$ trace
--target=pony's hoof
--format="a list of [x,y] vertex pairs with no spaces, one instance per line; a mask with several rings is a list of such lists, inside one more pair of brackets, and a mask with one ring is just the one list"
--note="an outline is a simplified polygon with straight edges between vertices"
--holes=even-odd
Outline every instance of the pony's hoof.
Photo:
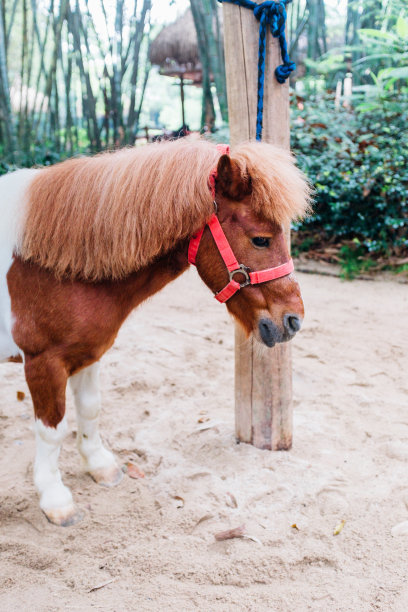
[[103,486],[109,487],[113,487],[119,484],[123,477],[123,472],[116,464],[109,467],[96,469],[90,472],[91,476],[95,482]]
[[53,524],[59,526],[66,527],[74,525],[82,520],[85,516],[85,512],[77,508],[75,505],[71,504],[70,506],[62,508],[57,508],[49,510],[43,509],[43,511],[48,521]]

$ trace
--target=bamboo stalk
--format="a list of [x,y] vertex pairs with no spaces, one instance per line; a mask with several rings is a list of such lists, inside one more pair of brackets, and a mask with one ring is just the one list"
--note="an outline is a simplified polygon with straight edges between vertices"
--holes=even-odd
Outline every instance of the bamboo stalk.
[[14,122],[11,107],[10,92],[7,68],[7,55],[3,16],[3,0],[0,0],[0,80],[2,93],[1,98],[4,118],[3,127],[7,138],[9,154],[11,161],[14,161],[16,148],[16,136]]

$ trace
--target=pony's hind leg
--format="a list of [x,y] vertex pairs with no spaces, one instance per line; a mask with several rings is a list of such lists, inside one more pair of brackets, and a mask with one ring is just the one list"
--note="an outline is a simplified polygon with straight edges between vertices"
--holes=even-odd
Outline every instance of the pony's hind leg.
[[65,415],[65,391],[67,378],[64,367],[57,361],[40,355],[33,358],[26,357],[25,362],[26,379],[33,399],[35,415],[36,454],[34,464],[34,483],[40,498],[40,506],[50,522],[62,526],[72,525],[80,520],[83,514],[74,504],[70,490],[63,484],[58,464],[61,445],[68,431]]
[[78,429],[77,434],[77,445],[82,458],[85,470],[89,473],[96,482],[105,486],[113,486],[119,483],[123,475],[122,470],[118,467],[114,455],[103,446],[98,429],[98,420],[101,404],[99,386],[99,363],[94,363],[70,378],[71,387],[74,395],[77,414]]

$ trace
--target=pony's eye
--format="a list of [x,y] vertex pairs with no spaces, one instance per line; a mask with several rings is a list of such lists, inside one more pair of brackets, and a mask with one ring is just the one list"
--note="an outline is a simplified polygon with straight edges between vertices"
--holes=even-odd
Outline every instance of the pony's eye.
[[270,239],[269,238],[261,237],[255,237],[251,239],[253,246],[260,248],[265,248],[269,247],[270,243]]

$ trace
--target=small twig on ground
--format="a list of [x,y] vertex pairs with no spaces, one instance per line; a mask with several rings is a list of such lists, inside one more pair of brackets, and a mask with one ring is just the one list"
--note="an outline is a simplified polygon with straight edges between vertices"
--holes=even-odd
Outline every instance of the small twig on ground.
[[239,506],[235,497],[231,492],[227,492],[226,495],[227,496],[226,505],[232,508],[236,508]]
[[39,533],[43,533],[43,530],[39,528],[29,520],[27,518],[23,517],[21,517],[23,521],[24,521],[28,524],[35,530]]
[[202,523],[208,520],[210,520],[215,517],[214,516],[213,514],[206,514],[199,519],[193,527],[190,533],[194,533],[192,532]]
[[252,535],[248,534],[249,535],[245,534],[241,537],[244,539],[250,540],[262,546],[262,542],[256,537]]
[[89,593],[100,589],[112,583],[117,580],[116,576],[115,578],[110,579],[93,587],[88,591]]

